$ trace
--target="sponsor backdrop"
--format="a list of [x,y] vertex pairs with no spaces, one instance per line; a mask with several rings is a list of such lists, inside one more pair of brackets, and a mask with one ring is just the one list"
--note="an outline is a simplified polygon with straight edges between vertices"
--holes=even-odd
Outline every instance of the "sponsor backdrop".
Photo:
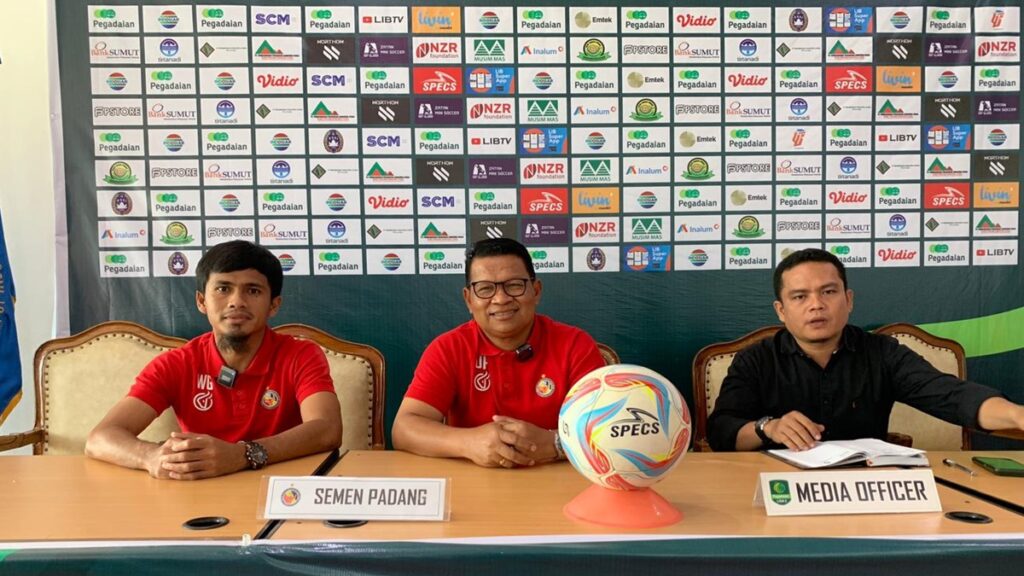
[[1024,401],[1024,301],[1020,263],[1020,8],[1009,4],[909,3],[878,6],[778,2],[771,5],[494,3],[286,3],[90,2],[74,0],[57,3],[70,243],[71,327],[74,332],[106,319],[130,319],[178,336],[193,336],[208,327],[195,308],[191,277],[204,249],[235,237],[258,241],[278,255],[288,275],[280,322],[300,321],[382,349],[389,363],[388,416],[392,417],[422,349],[433,336],[469,318],[460,297],[465,245],[485,237],[515,237],[530,247],[545,288],[542,312],[583,327],[631,361],[664,372],[690,398],[690,360],[699,348],[773,322],[770,270],[789,250],[821,246],[846,261],[857,297],[853,321],[869,327],[906,320],[959,339],[969,349],[971,375]]

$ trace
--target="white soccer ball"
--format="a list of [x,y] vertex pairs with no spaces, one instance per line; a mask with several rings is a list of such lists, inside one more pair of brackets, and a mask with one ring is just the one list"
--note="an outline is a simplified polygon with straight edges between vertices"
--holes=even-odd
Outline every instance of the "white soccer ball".
[[599,368],[582,377],[569,391],[560,410],[558,431],[563,449],[572,465],[592,482],[608,488],[622,490],[637,490],[657,483],[677,464],[688,448],[691,437],[691,422],[687,405],[673,384],[657,372],[640,366],[620,364]]

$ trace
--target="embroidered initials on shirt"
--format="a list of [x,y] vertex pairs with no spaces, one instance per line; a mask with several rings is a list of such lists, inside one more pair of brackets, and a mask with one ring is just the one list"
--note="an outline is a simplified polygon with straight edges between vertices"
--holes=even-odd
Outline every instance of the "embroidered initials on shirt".
[[487,370],[487,358],[480,354],[476,363],[476,368],[477,372],[474,377],[474,387],[477,391],[484,392],[490,389],[491,384],[489,372]]
[[209,411],[213,406],[213,397],[212,393],[213,387],[213,377],[207,374],[198,375],[196,386],[197,391],[193,399],[194,408],[202,412]]

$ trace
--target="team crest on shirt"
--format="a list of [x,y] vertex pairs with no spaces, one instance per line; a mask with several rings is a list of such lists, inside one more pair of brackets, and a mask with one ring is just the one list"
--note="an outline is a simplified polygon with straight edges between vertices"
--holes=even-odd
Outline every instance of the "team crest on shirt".
[[280,395],[275,390],[269,389],[264,392],[264,393],[261,399],[261,405],[267,409],[274,409],[280,404]]
[[491,384],[489,372],[487,370],[487,358],[481,354],[478,358],[476,365],[476,372],[473,379],[474,388],[480,392],[485,392],[490,389]]
[[535,387],[535,391],[539,397],[545,398],[550,397],[554,392],[556,387],[554,381],[543,374],[541,378],[537,383]]
[[196,393],[193,398],[193,404],[196,409],[201,412],[209,411],[213,406],[213,378],[207,374],[199,374],[197,379],[196,388]]

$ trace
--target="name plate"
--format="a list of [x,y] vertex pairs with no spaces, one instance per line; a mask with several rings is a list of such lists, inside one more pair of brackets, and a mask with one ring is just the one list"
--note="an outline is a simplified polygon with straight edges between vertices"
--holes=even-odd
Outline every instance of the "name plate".
[[264,514],[265,519],[332,520],[442,521],[447,519],[447,478],[343,477],[276,477],[269,477]]
[[932,471],[922,470],[821,471],[809,472],[777,472],[761,473],[754,501],[755,506],[763,503],[768,516],[822,515],[845,514],[938,512],[942,510]]

